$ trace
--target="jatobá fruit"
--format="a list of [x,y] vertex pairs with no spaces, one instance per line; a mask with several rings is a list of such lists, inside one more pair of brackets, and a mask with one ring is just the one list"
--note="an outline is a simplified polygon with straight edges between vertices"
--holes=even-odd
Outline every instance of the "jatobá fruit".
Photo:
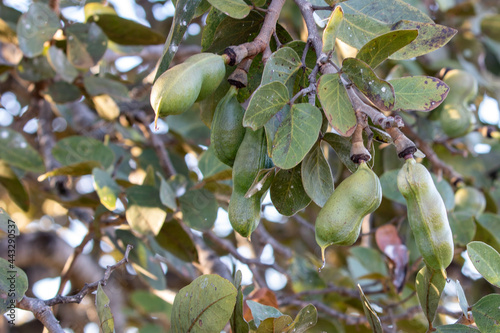
[[425,263],[430,268],[440,271],[446,269],[452,261],[454,247],[452,234],[447,215],[445,205],[441,196],[436,188],[431,176],[427,169],[421,164],[417,163],[414,158],[408,158],[398,174],[397,181],[398,188],[406,200],[407,204],[407,214],[409,223],[417,245]]
[[225,64],[222,56],[210,53],[202,53],[191,56],[184,62],[169,69],[160,76],[153,85],[150,97],[150,102],[156,114],[155,122],[160,117],[181,114],[189,108],[196,102],[204,99],[215,91],[224,77],[225,73]]
[[382,198],[382,191],[379,179],[364,161],[354,173],[347,178],[338,186],[320,211],[316,220],[315,229],[315,237],[318,244],[321,248],[323,262],[325,262],[325,249],[329,246],[334,244],[339,245],[352,245],[357,239],[360,233],[363,218],[377,209],[380,205]]

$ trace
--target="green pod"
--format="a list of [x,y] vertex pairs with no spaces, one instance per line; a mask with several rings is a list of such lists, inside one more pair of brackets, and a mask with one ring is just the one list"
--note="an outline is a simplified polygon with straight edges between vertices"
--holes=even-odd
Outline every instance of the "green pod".
[[382,191],[379,179],[375,173],[370,169],[366,163],[361,163],[356,171],[338,186],[320,211],[316,220],[315,229],[316,240],[321,248],[323,261],[325,261],[324,251],[327,247],[334,244],[339,245],[351,245],[356,241],[359,236],[361,228],[361,223],[364,217],[377,209],[380,205],[382,198]]
[[463,136],[470,132],[473,128],[475,123],[475,119],[471,109],[466,105],[462,103],[457,105],[451,104],[446,104],[441,111],[440,115],[440,119],[441,127],[444,133],[450,138],[454,138]]
[[485,210],[486,206],[486,199],[483,193],[473,187],[467,186],[458,189],[455,194],[455,205],[454,212],[465,212],[473,216],[477,217],[482,214]]
[[245,135],[245,129],[242,123],[244,113],[244,109],[237,100],[237,95],[238,89],[234,86],[231,87],[227,93],[219,102],[215,110],[211,128],[211,144],[214,148],[215,155],[224,163],[230,166],[233,166],[238,149]]
[[150,97],[150,101],[157,118],[172,115],[181,114],[189,108],[196,102],[202,100],[207,97],[215,91],[224,77],[225,73],[225,66],[223,58],[218,55],[210,53],[201,53],[192,56],[184,62],[169,69],[160,76],[153,85]]
[[453,259],[453,252],[454,248],[452,232],[449,224],[445,205],[441,196],[436,188],[431,176],[427,169],[421,164],[417,163],[413,158],[407,159],[398,174],[397,181],[398,188],[406,200],[407,204],[407,214],[409,223],[417,245],[425,263],[429,267],[435,270],[442,270],[447,268]]
[[249,198],[245,198],[245,195],[252,185],[260,170],[266,167],[267,157],[267,151],[266,140],[263,127],[256,131],[250,129],[246,129],[245,135],[236,155],[233,167],[232,180],[233,178],[233,191],[230,200],[228,210],[228,216],[233,229],[241,235],[248,238],[258,225],[260,221],[260,216],[261,198],[267,189],[263,189]]

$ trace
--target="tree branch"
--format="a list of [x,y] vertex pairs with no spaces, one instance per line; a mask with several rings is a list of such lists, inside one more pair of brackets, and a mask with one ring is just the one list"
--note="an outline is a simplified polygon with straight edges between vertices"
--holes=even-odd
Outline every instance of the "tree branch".
[[230,59],[229,65],[233,66],[239,63],[244,59],[248,57],[252,57],[264,51],[269,44],[271,38],[276,28],[276,24],[285,1],[286,0],[273,0],[269,6],[261,29],[257,37],[253,41],[236,46],[229,46],[224,52],[224,54],[228,55]]
[[36,298],[32,298],[25,296],[16,304],[17,308],[25,310],[32,312],[36,319],[37,319],[47,328],[50,333],[63,333],[65,332],[60,325],[58,320],[56,319],[49,306],[42,300]]

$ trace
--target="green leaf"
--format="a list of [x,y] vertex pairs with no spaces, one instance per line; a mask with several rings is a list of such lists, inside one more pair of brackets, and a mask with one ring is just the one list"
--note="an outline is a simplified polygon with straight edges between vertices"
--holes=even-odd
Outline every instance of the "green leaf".
[[488,37],[498,42],[500,42],[500,14],[495,14],[497,15],[489,15],[482,18],[480,26],[481,28],[481,32]]
[[69,62],[77,68],[87,69],[97,64],[107,50],[108,39],[99,26],[94,23],[85,24],[81,23],[77,23],[71,25],[66,28],[67,42],[67,55]]
[[344,21],[339,31],[338,38],[349,45],[359,49],[370,40],[377,36],[390,31],[392,25],[401,20],[409,20],[426,23],[434,23],[429,17],[418,9],[401,0],[351,0],[341,3],[344,13]]
[[496,333],[500,332],[500,294],[491,294],[483,297],[477,303],[472,306],[472,311],[473,317],[477,326],[481,332]]
[[384,276],[388,276],[387,265],[379,251],[375,249],[367,247],[361,246],[350,247],[350,251],[354,258],[366,269],[369,274],[373,273],[377,273]]
[[426,76],[411,76],[390,80],[388,81],[394,88],[396,99],[394,110],[413,111],[422,111],[426,112],[434,109],[442,103],[448,94],[449,88],[446,84],[437,78]]
[[202,275],[196,279],[190,284],[179,291],[174,300],[173,309],[171,319],[171,333],[198,332],[220,332],[224,327],[230,318],[236,302],[237,290],[229,281],[217,275]]
[[166,211],[162,209],[162,205],[158,191],[155,187],[144,185],[146,186],[134,186],[127,189],[126,193],[128,204],[126,211],[126,218],[132,229],[144,235],[149,234],[157,235],[163,224],[167,215]]
[[302,183],[305,191],[308,195],[319,207],[323,207],[329,197],[333,194],[334,188],[334,181],[330,167],[319,144],[317,144],[306,156],[303,161],[301,169],[302,175]]
[[110,167],[114,160],[114,154],[112,150],[101,142],[93,138],[81,136],[71,136],[58,141],[52,151],[53,157],[64,166],[72,165],[78,163],[90,161],[98,161],[106,169]]
[[60,49],[53,45],[49,48],[48,52],[47,57],[49,63],[56,72],[56,73],[60,75],[63,80],[69,83],[73,82],[74,80],[79,74],[78,70],[70,63],[64,51]]
[[280,311],[273,307],[261,304],[257,302],[251,300],[247,300],[246,303],[250,309],[252,314],[255,325],[259,327],[262,321],[269,318],[278,318],[284,315]]
[[354,110],[346,89],[343,84],[339,73],[333,74],[326,74],[320,77],[318,84],[318,97],[321,103],[324,112],[329,122],[334,129],[343,136],[350,137],[354,131],[356,126],[356,118]]
[[453,324],[449,325],[444,325],[435,327],[436,330],[433,332],[438,333],[480,333],[480,331],[474,328],[460,324]]
[[247,42],[260,31],[264,18],[262,14],[256,11],[251,11],[249,15],[242,19],[236,19],[229,17],[225,17],[219,24],[220,16],[215,19],[214,25],[218,24],[211,40],[207,36],[206,47],[205,51],[216,53],[222,52],[228,45],[238,45]]
[[282,47],[271,55],[267,61],[262,75],[261,84],[262,85],[277,81],[283,83],[285,86],[291,80],[294,75],[300,68],[302,64],[300,57],[295,51],[295,50],[289,47]]
[[[166,285],[165,276],[161,267],[157,260],[155,259],[155,255],[149,247],[140,239],[133,235],[131,231],[122,229],[115,230],[116,239],[120,240],[124,248],[127,245],[132,245],[133,249],[130,253],[129,258],[133,268],[143,280],[153,288],[157,290],[164,290]],[[120,249],[124,252],[120,244],[115,242],[116,248]]]
[[[0,314],[3,314],[16,306],[17,301],[20,301],[24,296],[28,288],[28,279],[26,274],[24,271],[8,261],[0,257]],[[12,290],[12,284],[14,284],[14,290]]]
[[287,332],[300,333],[306,332],[309,329],[315,326],[318,320],[318,315],[317,310],[315,306],[310,304],[300,310],[292,324],[289,325]]
[[342,162],[352,173],[356,171],[357,167],[355,163],[350,159],[350,155],[351,143],[349,139],[345,137],[331,133],[326,133],[322,139],[327,142],[333,149],[339,158]]
[[461,308],[464,315],[468,320],[469,318],[468,310],[469,306],[469,305],[463,289],[459,281],[460,280],[456,280],[455,286],[456,288],[457,295],[459,302],[460,308]]
[[465,245],[472,241],[476,232],[476,224],[473,217],[469,213],[465,212],[448,212],[448,218],[449,222],[452,232],[455,244],[464,246]]
[[272,148],[275,136],[278,129],[282,122],[289,116],[291,109],[290,105],[286,104],[283,108],[274,115],[265,125],[265,130],[267,146],[268,156],[272,157]]
[[344,13],[341,6],[337,6],[330,16],[329,20],[323,32],[322,41],[323,39],[323,47],[322,51],[326,54],[334,50],[335,48],[335,44],[338,32],[343,21]]
[[73,102],[79,100],[82,96],[80,89],[76,86],[67,82],[63,81],[57,81],[50,84],[45,91],[41,91],[45,96],[46,94],[45,98],[55,103],[61,104]]
[[416,287],[418,299],[425,315],[429,323],[433,322],[437,309],[441,295],[446,283],[445,271],[435,271],[424,266],[418,273],[416,279]]
[[111,177],[109,173],[99,168],[94,168],[92,172],[93,178],[93,185],[99,197],[101,204],[107,209],[111,211],[116,210],[116,203],[118,196],[120,193],[120,189],[118,185]]
[[289,93],[287,88],[283,83],[276,81],[260,86],[253,94],[243,118],[243,126],[252,128],[255,131],[263,126],[279,111],[289,102]]
[[418,35],[418,30],[395,30],[379,36],[371,40],[362,47],[357,54],[356,58],[363,61],[374,69],[375,68],[390,56],[416,39]]
[[155,314],[162,314],[164,315],[168,313],[171,315],[172,305],[164,300],[158,296],[146,290],[138,290],[131,293],[130,297],[130,301],[132,305],[142,313]]
[[45,168],[41,157],[37,151],[28,144],[23,135],[9,128],[2,127],[0,130],[0,145],[3,149],[0,149],[0,158],[9,164],[9,165],[20,169],[39,173],[44,172]]
[[160,179],[160,187],[159,191],[160,199],[163,205],[169,208],[174,211],[178,210],[177,209],[176,195],[174,191],[170,185],[163,177],[158,171],[156,174]]
[[361,300],[365,314],[366,317],[374,333],[383,333],[383,332],[380,320],[378,316],[371,306],[371,305],[365,295],[360,285],[358,284],[358,288],[361,298]]
[[218,205],[213,193],[205,189],[200,189],[196,190],[189,190],[182,196],[179,199],[183,216],[183,222],[187,224],[191,228],[201,231],[205,231],[211,229],[213,226],[217,217]]
[[259,326],[256,332],[257,333],[278,333],[287,332],[289,326],[292,322],[293,321],[291,317],[287,315],[283,315],[277,318],[268,318],[262,321]]
[[163,44],[165,41],[165,37],[159,33],[152,29],[136,22],[128,19],[123,18],[117,15],[111,7],[105,6],[99,3],[87,3],[84,8],[86,22],[95,22],[104,32],[109,39],[117,44],[126,45],[150,45]]
[[177,0],[174,18],[167,39],[165,43],[162,57],[155,75],[155,81],[168,69],[173,58],[176,53],[179,46],[195,13],[196,9],[201,2],[201,0]]
[[186,232],[182,226],[175,220],[164,223],[160,231],[156,237],[156,240],[160,246],[180,259],[189,262],[198,262],[198,253],[192,239]]
[[61,26],[58,16],[45,4],[40,2],[36,2],[31,4],[27,12],[22,15],[19,20],[17,26],[17,35],[20,48],[24,55],[31,58],[43,54],[44,43],[52,38],[55,33]]
[[19,236],[20,234],[19,230],[16,224],[11,218],[7,212],[1,207],[0,208],[0,230],[1,230],[8,234],[12,234],[15,236]]
[[102,288],[99,282],[95,300],[96,304],[97,312],[99,318],[101,331],[104,333],[114,333],[114,321],[112,313],[109,305],[110,301],[108,297]]
[[113,96],[118,98],[125,99],[129,99],[128,92],[128,88],[120,82],[110,79],[103,78],[94,76],[86,76],[84,79],[84,84],[85,88],[89,95],[96,96],[105,94]]
[[206,19],[206,24],[202,32],[202,37],[201,41],[202,51],[203,52],[207,51],[211,46],[213,42],[215,36],[216,30],[219,25],[227,16],[223,13],[214,7],[212,7],[209,12]]
[[54,169],[50,171],[39,176],[37,180],[40,182],[50,177],[58,176],[62,175],[67,176],[81,176],[91,174],[93,169],[101,166],[101,163],[97,161],[86,161],[77,163],[62,167]]
[[455,29],[430,22],[428,23],[417,21],[413,21],[406,19],[404,19],[392,26],[391,30],[412,29],[418,29],[418,36],[412,43],[393,54],[390,58],[396,60],[404,60],[409,59],[429,53],[446,45],[457,32]]
[[311,200],[305,191],[302,182],[301,169],[301,165],[299,165],[294,168],[289,170],[281,169],[276,175],[270,189],[270,194],[272,202],[279,213],[290,217],[310,204]]
[[252,8],[252,7],[248,5],[242,0],[208,0],[210,4],[225,14],[233,18],[237,19],[241,19],[247,16]]
[[203,175],[203,179],[205,180],[216,175],[220,175],[221,173],[232,169],[230,167],[219,160],[214,153],[214,148],[210,145],[209,148],[202,154],[198,163],[198,167]]
[[231,329],[233,333],[249,333],[249,325],[245,320],[243,314],[244,313],[243,309],[243,296],[241,282],[242,278],[242,274],[240,270],[235,273],[234,284],[237,290],[237,296],[234,310],[230,320]]
[[319,109],[312,105],[307,103],[302,103],[293,105],[289,114],[281,123],[275,135],[272,150],[273,161],[275,165],[283,169],[290,169],[299,164],[317,140],[322,122],[322,118]]
[[24,211],[26,212],[29,210],[30,204],[29,196],[24,187],[15,173],[5,161],[0,160],[0,183],[7,191],[12,201]]
[[355,58],[347,58],[343,60],[342,68],[342,72],[345,73],[358,89],[376,106],[383,111],[389,111],[393,109],[395,101],[394,89],[390,83],[379,78],[373,70],[367,64],[360,60]]
[[48,62],[47,57],[43,56],[40,56],[32,58],[23,57],[23,58],[16,68],[18,72],[20,77],[27,81],[38,82],[45,80],[50,79],[54,77],[56,73],[52,68]]
[[500,255],[494,248],[489,245],[482,242],[475,241],[467,244],[467,252],[470,259],[474,266],[483,277],[490,283],[500,288],[500,272],[498,268],[500,267]]
[[480,225],[490,233],[497,242],[500,243],[500,215],[489,213],[482,213],[476,220]]

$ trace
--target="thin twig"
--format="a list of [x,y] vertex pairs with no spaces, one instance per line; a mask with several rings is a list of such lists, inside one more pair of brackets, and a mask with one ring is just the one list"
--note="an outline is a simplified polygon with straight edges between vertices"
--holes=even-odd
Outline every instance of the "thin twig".
[[85,285],[77,294],[70,296],[65,296],[59,295],[51,299],[44,301],[45,305],[52,306],[58,304],[76,303],[80,303],[86,295],[93,292],[97,289],[99,285],[104,286],[106,285],[109,279],[112,272],[121,266],[129,262],[129,254],[133,247],[132,245],[127,245],[124,256],[120,261],[113,265],[107,267],[103,277],[101,280]]

